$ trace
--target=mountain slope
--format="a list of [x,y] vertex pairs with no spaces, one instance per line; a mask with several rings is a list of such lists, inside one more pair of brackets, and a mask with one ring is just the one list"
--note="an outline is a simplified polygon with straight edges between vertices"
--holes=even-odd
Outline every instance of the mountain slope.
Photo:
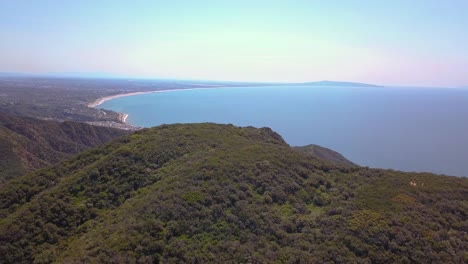
[[187,262],[197,263],[216,262],[287,263],[296,262],[335,263],[366,262],[384,263],[399,262],[428,262],[459,263],[464,261],[468,188],[468,179],[427,174],[414,174],[335,165],[308,154],[304,154],[288,146],[281,137],[269,129],[241,128],[226,125],[205,124],[173,125],[141,130],[100,147],[92,149],[56,166],[11,180],[0,188],[0,250],[4,263],[41,262],[73,263],[112,262],[116,263]]
[[75,154],[95,146],[100,145],[112,139],[127,133],[121,130],[103,127],[98,127],[76,122],[62,122],[64,123],[40,120],[32,118],[16,116],[0,113],[0,159],[6,161],[0,165],[0,180],[13,178],[30,171],[56,163],[70,157]]
[[342,155],[341,154],[330,149],[319,146],[318,145],[310,144],[311,145],[294,147],[294,149],[303,153],[311,155],[320,158],[329,162],[337,165],[350,166],[355,166],[357,165],[347,159]]

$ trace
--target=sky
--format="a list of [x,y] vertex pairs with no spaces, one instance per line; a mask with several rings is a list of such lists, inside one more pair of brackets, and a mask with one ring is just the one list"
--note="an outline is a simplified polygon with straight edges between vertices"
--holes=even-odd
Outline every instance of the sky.
[[338,0],[323,1],[305,0],[250,0],[146,1],[28,0],[0,0],[0,72],[25,72],[38,74],[64,72],[106,73],[125,76],[211,80],[285,82],[301,82],[327,80],[365,82],[386,85],[451,87],[468,85],[468,0],[394,0],[390,1]]

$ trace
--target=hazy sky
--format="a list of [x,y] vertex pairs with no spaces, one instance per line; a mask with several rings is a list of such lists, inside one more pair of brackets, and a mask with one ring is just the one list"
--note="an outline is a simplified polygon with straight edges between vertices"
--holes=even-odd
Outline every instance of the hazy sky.
[[455,86],[468,85],[468,0],[414,0],[370,1],[346,0],[315,1],[311,0],[257,1],[253,0],[207,1],[142,1],[28,0],[0,0],[0,71],[41,73],[54,72],[101,72],[148,77],[257,81],[301,81],[332,80],[357,81],[391,85],[436,86]]

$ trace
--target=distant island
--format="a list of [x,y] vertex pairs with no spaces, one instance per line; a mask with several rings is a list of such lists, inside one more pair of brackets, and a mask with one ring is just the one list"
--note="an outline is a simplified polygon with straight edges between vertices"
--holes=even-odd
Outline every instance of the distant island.
[[318,86],[337,86],[356,87],[385,87],[383,86],[371,84],[362,83],[352,82],[346,82],[326,81],[318,81],[316,82],[310,82],[300,83],[302,84]]

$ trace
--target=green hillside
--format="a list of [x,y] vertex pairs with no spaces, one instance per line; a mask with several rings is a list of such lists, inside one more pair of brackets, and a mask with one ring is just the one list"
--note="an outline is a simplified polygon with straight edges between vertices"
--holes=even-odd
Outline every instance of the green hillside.
[[92,126],[87,124],[75,122],[60,122],[46,121],[32,118],[16,116],[0,113],[0,158],[2,162],[0,166],[0,181],[18,176],[30,171],[50,165],[61,161],[87,149],[100,145],[128,132],[116,129]]
[[58,165],[13,179],[0,187],[0,254],[2,263],[132,263],[428,263],[462,263],[467,261],[467,247],[468,178],[460,178],[372,169],[334,164],[310,154],[305,154],[288,146],[279,135],[269,129],[241,128],[228,125],[204,124],[168,125],[139,131],[83,153]]
[[347,159],[342,155],[341,154],[330,149],[319,146],[318,145],[310,144],[311,145],[304,146],[294,147],[295,150],[320,158],[337,165],[350,166],[355,166],[357,165]]

